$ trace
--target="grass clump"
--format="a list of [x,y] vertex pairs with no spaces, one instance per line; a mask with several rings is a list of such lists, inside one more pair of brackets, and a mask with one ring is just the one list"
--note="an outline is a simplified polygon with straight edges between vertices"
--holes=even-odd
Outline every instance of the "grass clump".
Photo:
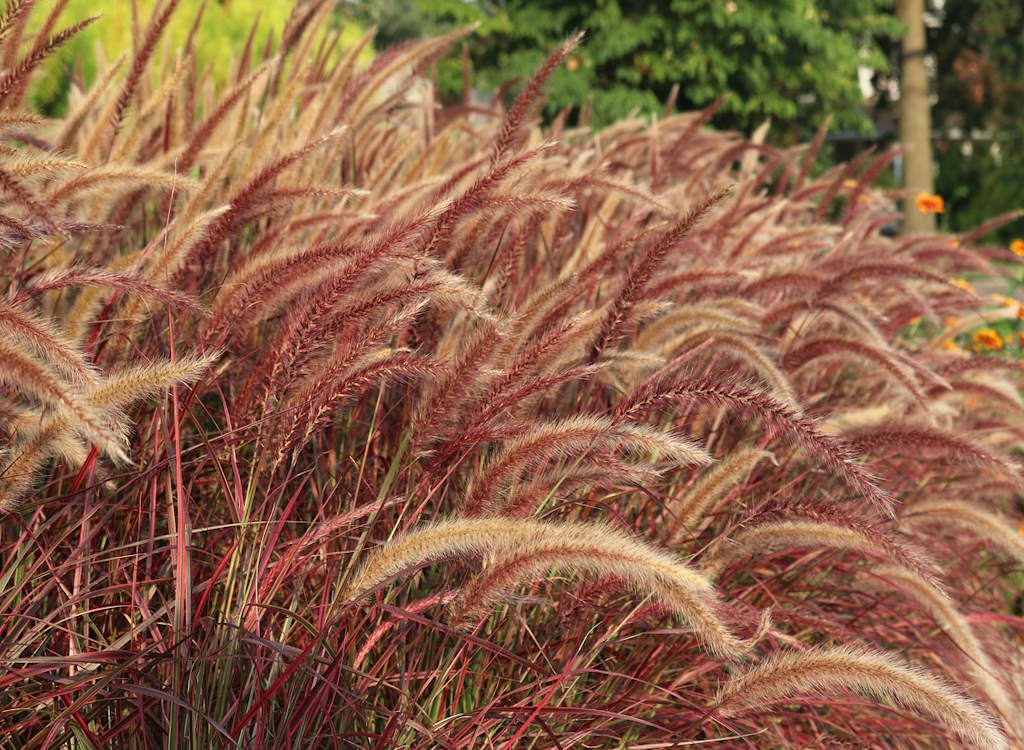
[[190,43],[158,74],[154,64],[174,3],[154,8],[134,50],[112,63],[57,121],[32,115],[19,95],[65,36],[54,14],[45,37],[24,32],[27,12],[12,4],[0,27],[9,67],[0,84],[0,264],[0,534],[1,747],[494,747],[642,746],[693,741],[797,748],[883,737],[902,747],[1018,744],[1023,740],[1020,620],[1007,611],[1010,575],[1019,565],[1020,369],[950,351],[939,334],[904,336],[908,323],[969,316],[982,302],[947,279],[990,265],[990,251],[940,236],[885,237],[894,203],[869,184],[879,165],[865,160],[810,179],[814,147],[781,151],[702,127],[708,113],[618,122],[602,132],[538,126],[532,118],[546,79],[581,39],[568,39],[509,109],[437,108],[426,71],[469,30],[388,50],[363,67],[359,52],[326,33],[331,3],[298,4],[277,41],[220,90],[196,72]]

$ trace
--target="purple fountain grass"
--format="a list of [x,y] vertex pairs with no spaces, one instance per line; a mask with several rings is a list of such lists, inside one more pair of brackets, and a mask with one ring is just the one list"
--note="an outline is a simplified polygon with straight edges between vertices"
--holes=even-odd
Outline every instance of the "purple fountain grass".
[[1024,443],[1019,363],[943,351],[945,317],[968,318],[983,302],[949,281],[969,271],[993,271],[998,252],[974,245],[987,228],[959,236],[886,237],[896,206],[874,182],[893,154],[866,155],[817,175],[812,166],[828,128],[807,147],[784,149],[705,127],[722,99],[703,112],[621,121],[599,133],[535,119],[545,83],[583,38],[571,36],[506,105],[441,107],[426,72],[469,28],[363,57],[373,33],[343,50],[327,1],[299,2],[279,36],[254,22],[222,91],[195,64],[201,8],[178,55],[167,35],[177,3],[167,0],[133,22],[133,48],[100,68],[87,90],[76,75],[68,115],[55,120],[23,111],[21,101],[43,62],[82,25],[59,31],[68,3],[8,2],[0,27],[0,547],[0,748],[91,747],[652,747],[675,743],[786,747],[853,746],[882,735],[894,747],[1020,746],[1024,737],[1013,707],[1024,703],[1023,621],[1011,611],[1024,558],[1016,454]]

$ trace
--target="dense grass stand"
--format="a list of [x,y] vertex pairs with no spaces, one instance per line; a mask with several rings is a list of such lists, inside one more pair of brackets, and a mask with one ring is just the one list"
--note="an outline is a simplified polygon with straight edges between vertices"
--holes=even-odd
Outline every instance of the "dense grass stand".
[[0,28],[6,71],[0,79],[0,257],[4,295],[0,308],[0,720],[2,748],[295,748],[659,747],[712,740],[715,747],[935,746],[1018,747],[1024,738],[1022,660],[1013,573],[1024,562],[1015,456],[1024,435],[1017,363],[951,351],[945,319],[977,316],[983,302],[950,278],[988,267],[998,250],[973,246],[977,235],[883,237],[895,201],[871,185],[888,156],[866,157],[815,176],[815,144],[784,151],[703,127],[711,112],[619,122],[600,132],[537,126],[531,114],[546,79],[580,39],[560,47],[510,107],[437,109],[427,72],[461,35],[416,41],[359,62],[371,39],[340,50],[327,2],[301,3],[279,39],[247,45],[230,83],[216,90],[188,45],[172,53],[160,44],[174,1],[140,23],[133,48],[74,91],[63,119],[40,119],[22,104],[33,71],[78,27],[59,32],[58,7],[36,34],[24,25],[31,3],[10,3]]

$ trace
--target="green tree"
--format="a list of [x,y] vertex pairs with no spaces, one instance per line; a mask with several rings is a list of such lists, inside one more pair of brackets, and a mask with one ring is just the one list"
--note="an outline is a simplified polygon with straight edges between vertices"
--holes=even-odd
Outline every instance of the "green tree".
[[[857,68],[887,69],[887,60],[880,50],[877,39],[898,37],[901,27],[892,15],[892,0],[668,0],[585,0],[571,4],[556,0],[507,0],[490,3],[479,0],[395,0],[373,3],[375,19],[386,38],[441,30],[448,25],[480,19],[482,26],[469,43],[476,85],[493,90],[512,77],[527,77],[560,40],[578,28],[589,34],[583,46],[551,79],[545,113],[549,117],[566,107],[592,109],[594,124],[602,126],[637,109],[647,112],[661,110],[674,84],[679,84],[677,104],[680,109],[702,108],[725,93],[729,97],[715,124],[750,131],[770,116],[775,140],[792,141],[806,137],[828,115],[833,115],[835,127],[869,132],[872,126],[862,106]],[[438,76],[445,95],[458,95],[462,77],[451,62]]]

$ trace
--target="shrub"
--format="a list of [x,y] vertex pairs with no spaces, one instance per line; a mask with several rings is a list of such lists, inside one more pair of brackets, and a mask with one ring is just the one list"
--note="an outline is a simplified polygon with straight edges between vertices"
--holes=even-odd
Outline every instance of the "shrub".
[[948,278],[988,266],[992,252],[943,235],[892,239],[879,231],[893,219],[891,199],[869,186],[878,166],[863,159],[809,180],[815,147],[781,151],[701,127],[710,113],[620,122],[600,133],[534,126],[530,115],[546,79],[578,40],[565,42],[507,110],[438,109],[421,72],[464,33],[409,43],[357,67],[359,50],[315,43],[331,4],[298,5],[275,50],[217,94],[183,67],[152,75],[150,56],[168,16],[155,13],[132,60],[76,95],[66,118],[45,121],[19,107],[17,94],[58,42],[16,33],[25,17],[9,7],[0,36],[20,47],[0,83],[3,299],[0,309],[2,588],[0,707],[6,747],[308,747],[649,746],[677,742],[793,747],[885,741],[902,746],[1002,746],[1022,741],[1020,619],[1009,615],[1010,574],[1024,558],[1015,503],[1022,415],[1016,363],[947,352],[940,337],[901,335],[911,319],[966,318],[981,302]]

